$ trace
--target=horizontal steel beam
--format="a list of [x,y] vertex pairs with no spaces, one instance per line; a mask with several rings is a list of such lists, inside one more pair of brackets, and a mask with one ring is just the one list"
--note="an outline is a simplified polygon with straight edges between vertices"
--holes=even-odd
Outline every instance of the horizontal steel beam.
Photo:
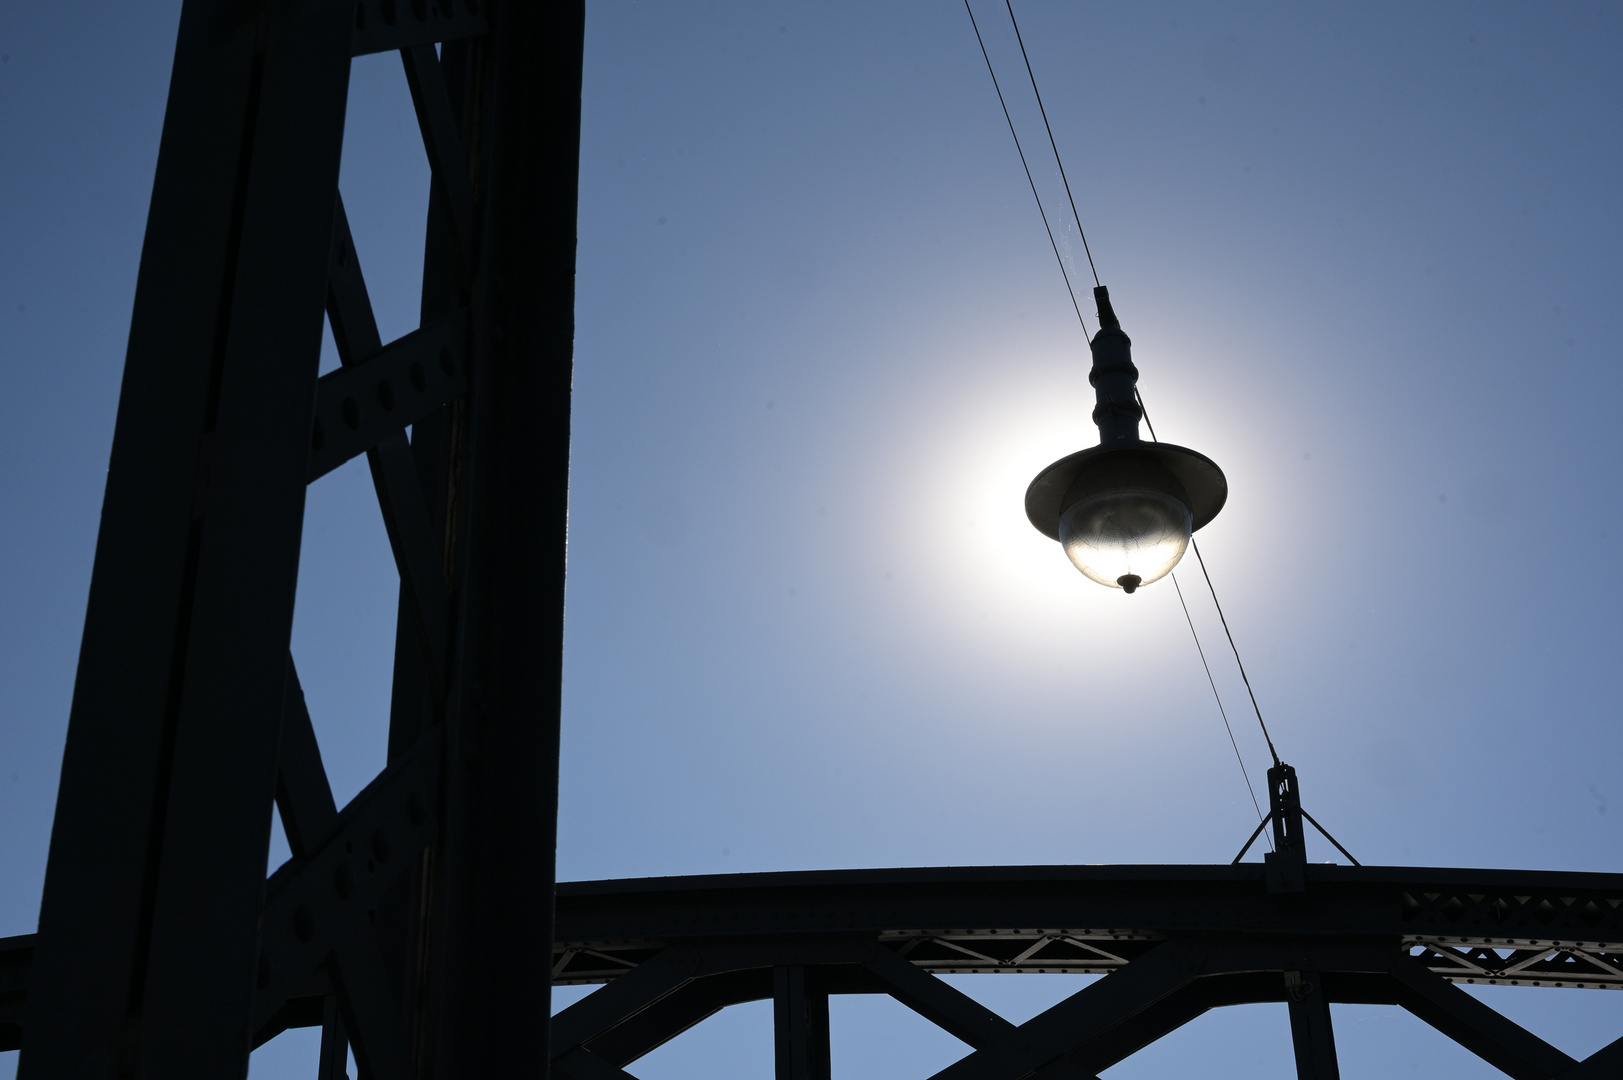
[[1100,975],[1120,968],[1172,935],[1249,932],[1382,937],[1449,981],[1549,987],[1623,988],[1623,875],[1523,871],[1309,865],[1304,894],[1269,895],[1261,864],[1234,866],[1060,866],[805,872],[563,883],[559,885],[553,979],[559,985],[611,981],[672,942],[746,934],[869,933],[920,968],[939,974],[1067,973]]
[[[1265,868],[1254,866],[1063,867],[825,872],[567,883],[558,888],[554,980],[608,984],[554,1017],[552,1052],[568,1076],[609,1075],[726,1005],[771,997],[787,970],[823,994],[886,993],[966,1042],[972,1051],[936,1075],[935,1080],[1086,1080],[1210,1009],[1245,1003],[1290,1003],[1300,1075],[1337,1077],[1329,1003],[1399,1005],[1510,1076],[1532,1080],[1608,1075],[1623,1058],[1623,1040],[1580,1063],[1452,984],[1465,980],[1549,986],[1615,986],[1621,876],[1322,866],[1304,868],[1302,892],[1269,892]],[[987,1012],[935,976],[946,973],[1055,972],[1106,974],[1019,1027]],[[796,1033],[778,1016],[778,1044]]]
[[467,312],[458,311],[396,340],[368,359],[332,371],[318,381],[307,479],[312,482],[430,415],[465,391],[464,359],[467,328]]

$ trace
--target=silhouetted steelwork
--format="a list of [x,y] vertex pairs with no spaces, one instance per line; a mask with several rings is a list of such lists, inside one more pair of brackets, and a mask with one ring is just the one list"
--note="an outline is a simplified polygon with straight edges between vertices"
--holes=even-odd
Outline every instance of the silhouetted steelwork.
[[[1578,1063],[1456,988],[1454,982],[1623,989],[1623,876],[1308,865],[1294,771],[1270,769],[1274,847],[1262,866],[1009,868],[808,873],[570,884],[559,891],[555,934],[553,877],[583,12],[580,0],[300,0],[274,5],[188,0],[184,9],[140,273],[38,932],[0,941],[0,1050],[21,1047],[24,1078],[241,1077],[250,1048],[293,1026],[322,1027],[318,1080],[338,1080],[352,1046],[364,1078],[544,1076],[601,1080],[728,1003],[773,999],[778,1077],[829,1080],[828,995],[888,993],[974,1048],[941,1077],[1085,1079],[1209,1008],[1243,1002],[1288,1002],[1300,1077],[1337,1075],[1329,1002],[1400,1004],[1514,1077],[1589,1080],[1623,1071],[1623,1040]],[[387,769],[343,809],[334,802],[289,649],[306,485],[365,454],[401,580]],[[432,172],[419,330],[383,343],[337,185],[351,57],[399,50]],[[1030,971],[1106,976],[1018,1027],[962,995],[935,975]],[[269,816],[275,803],[294,857],[265,880]],[[549,1024],[550,984],[607,983]],[[317,378],[323,312],[343,366]]]
[[[577,1080],[625,1076],[624,1067],[726,1005],[771,998],[776,1004],[780,1078],[827,1076],[826,1001],[801,1002],[831,994],[888,994],[974,1048],[937,1078],[1090,1077],[1213,1007],[1256,1002],[1288,1002],[1300,1077],[1337,1076],[1329,1003],[1399,1005],[1513,1077],[1590,1080],[1623,1071],[1623,1038],[1579,1063],[1458,988],[1454,983],[1623,989],[1623,875],[1305,865],[1300,891],[1270,890],[1271,866],[1014,867],[787,873],[573,883],[559,886],[554,982],[607,984],[554,1018],[552,1051],[557,1072]],[[1006,1022],[935,975],[1060,973],[1106,975],[1023,1025]]]
[[[188,0],[183,9],[141,267],[36,941],[11,943],[0,963],[0,1023],[22,1042],[22,1077],[241,1077],[252,1045],[291,1024],[325,1024],[322,1076],[340,1076],[349,1042],[365,1075],[383,1078],[530,1075],[545,1055],[549,985],[532,977],[550,956],[583,7],[579,0],[299,0],[276,4]],[[401,580],[388,768],[346,807],[335,806],[289,652],[306,484],[365,454]],[[393,343],[381,341],[338,187],[351,58],[398,49],[433,176],[418,329]],[[294,858],[265,880],[272,801],[281,815]],[[344,366],[318,379],[324,312]]]
[[[552,977],[557,984],[609,984],[558,1015],[553,1024],[553,1067],[570,1080],[625,1078],[625,1066],[728,1004],[773,999],[779,1080],[828,1078],[827,994],[889,994],[974,1049],[936,1080],[1087,1079],[1214,1007],[1261,1002],[1286,1003],[1300,1080],[1338,1078],[1331,1002],[1399,1005],[1509,1075],[1524,1080],[1593,1080],[1623,1072],[1623,1037],[1579,1063],[1451,984],[1456,983],[1623,990],[1623,875],[1345,866],[1308,863],[1296,772],[1281,763],[1269,770],[1271,808],[1245,848],[1271,823],[1275,848],[1257,863],[1209,866],[1018,867],[793,873],[575,883],[560,886]],[[1009,1024],[935,975],[1016,973],[1106,975],[1023,1025]]]

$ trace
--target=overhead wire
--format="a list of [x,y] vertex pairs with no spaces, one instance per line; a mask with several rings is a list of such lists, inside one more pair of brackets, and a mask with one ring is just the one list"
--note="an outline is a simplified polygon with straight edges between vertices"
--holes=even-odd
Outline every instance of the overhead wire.
[[[1242,754],[1239,748],[1206,657],[1176,574],[1172,572],[1169,576],[1172,580],[1188,625],[1217,704],[1248,791],[1249,796],[1259,819],[1259,832],[1267,820],[1262,812]],[[1141,393],[1135,387],[1135,395],[1141,414],[1154,442],[1159,441],[1145,407]],[[1265,726],[1253,693],[1251,700],[1275,765],[1280,764]],[[1209,577],[1201,560],[1202,570],[1221,620],[1222,611]],[[1244,665],[1239,663],[1239,655],[1231,635],[1229,641],[1242,675],[1245,680]],[[1265,839],[1271,849],[1274,842],[1270,836]],[[1195,539],[1190,535],[1191,546],[1195,546]],[[1225,618],[1223,623],[1226,634],[1228,629]],[[1245,684],[1250,692],[1250,685],[1247,678]],[[1197,559],[1199,559],[1198,547],[1196,547]]]
[[1266,727],[1252,687],[1235,643],[1197,543],[1191,535],[1191,547],[1195,554],[1211,594],[1222,625],[1236,660],[1236,663],[1247,691],[1274,764],[1277,768],[1282,764]]
[[[969,0],[963,1],[1039,212],[1085,338],[1089,338],[1086,322],[1031,171]],[[1101,284],[1057,144],[1012,5],[1012,0],[1004,0],[1067,198],[1096,286]],[[1261,713],[1257,700],[1197,542],[1191,536],[1190,541],[1244,684],[1274,765],[1281,763]],[[1202,646],[1177,578],[1172,574],[1174,585],[1244,779],[1248,793],[1260,819],[1263,814]],[[1135,396],[1153,441],[1158,441],[1139,392],[1135,389]]]
[[963,0],[996,92],[1042,220],[1075,310],[1085,338],[1089,338],[1088,330],[1062,257],[1060,253],[1021,145],[979,29],[968,0]]
[[1072,194],[1057,146],[1023,41],[1013,9],[1011,0],[1004,0],[1019,45],[1031,85],[1037,102],[1073,215],[1096,286],[1101,284]]
[[1208,662],[1194,627],[1193,621],[1175,573],[1171,577],[1183,611],[1189,626],[1204,670],[1212,690],[1243,777],[1250,797],[1260,822],[1264,818],[1235,736],[1219,694]]
[[[1190,544],[1200,566],[1210,594],[1224,630],[1249,697],[1273,762],[1276,767],[1282,764],[1270,736],[1242,661],[1219,600],[1215,592],[1216,591],[1199,550],[1198,543],[1191,534]],[[1144,404],[1141,392],[1135,388],[1135,396],[1146,425],[1150,432],[1153,442],[1158,440]],[[1193,632],[1192,621],[1190,626]],[[1242,760],[1242,769],[1244,768]],[[1187,608],[1185,610],[1187,616]]]

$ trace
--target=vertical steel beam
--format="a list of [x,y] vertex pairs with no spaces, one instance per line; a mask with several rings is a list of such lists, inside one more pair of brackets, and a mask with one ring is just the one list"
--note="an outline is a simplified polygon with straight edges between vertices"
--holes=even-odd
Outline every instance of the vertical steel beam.
[[[422,1010],[426,989],[425,940],[432,923],[425,885],[433,855],[428,857],[391,889],[375,910],[375,925],[385,966],[401,993],[407,1017],[414,1018],[413,1046],[419,1057],[430,1043]],[[391,698],[388,756],[391,763],[414,747],[427,728],[444,718],[443,673],[436,675],[425,670],[424,652],[413,638],[419,621],[413,592],[403,580],[398,600]],[[409,446],[431,531],[438,540],[441,571],[448,570],[447,509],[453,497],[451,448],[452,414],[461,414],[463,407],[455,404],[413,425]],[[433,186],[426,218],[419,324],[424,326],[467,306],[469,298],[464,282],[468,270],[462,254],[454,250],[444,196]],[[443,43],[439,52],[443,78],[453,109],[458,141],[467,146],[468,114],[479,107],[477,96],[466,93],[470,45],[466,40]]]
[[776,1080],[831,1080],[828,995],[804,966],[778,966],[773,969],[775,1071]]
[[[491,34],[462,58],[448,50],[442,59],[448,92],[463,83],[462,132],[478,216],[471,295],[473,323],[468,395],[443,437],[448,490],[444,509],[455,623],[445,716],[448,748],[442,833],[428,863],[417,987],[412,990],[424,1077],[535,1077],[548,1055],[549,979],[552,936],[574,294],[574,271],[584,6],[581,0],[489,6]],[[448,167],[442,116],[433,137],[435,167]],[[430,242],[454,259],[459,238],[447,230]],[[434,200],[443,209],[456,184],[436,183]],[[406,723],[415,710],[403,701],[394,714]]]
[[1297,1070],[1298,1080],[1340,1080],[1328,999],[1322,988],[1322,972],[1285,971],[1284,977]]
[[21,1069],[24,1077],[241,1076],[246,1070],[255,950],[305,492],[304,480],[348,75],[351,6],[330,0],[271,5],[188,0],[183,14],[143,254],[50,851]]

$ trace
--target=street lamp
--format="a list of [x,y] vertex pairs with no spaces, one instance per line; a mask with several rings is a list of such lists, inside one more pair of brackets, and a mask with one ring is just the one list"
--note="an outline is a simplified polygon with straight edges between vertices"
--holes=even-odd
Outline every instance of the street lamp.
[[1218,465],[1193,450],[1157,442],[1140,442],[1138,431],[1142,413],[1135,390],[1138,372],[1131,359],[1131,340],[1120,327],[1105,286],[1093,289],[1101,328],[1091,341],[1092,367],[1089,377],[1097,396],[1092,417],[1100,432],[1100,445],[1067,456],[1044,469],[1029,485],[1025,501],[1027,517],[1040,532],[1062,544],[1069,559],[1090,579],[1130,594],[1170,573],[1186,550],[1192,533],[1216,517],[1227,497],[1227,482]]

